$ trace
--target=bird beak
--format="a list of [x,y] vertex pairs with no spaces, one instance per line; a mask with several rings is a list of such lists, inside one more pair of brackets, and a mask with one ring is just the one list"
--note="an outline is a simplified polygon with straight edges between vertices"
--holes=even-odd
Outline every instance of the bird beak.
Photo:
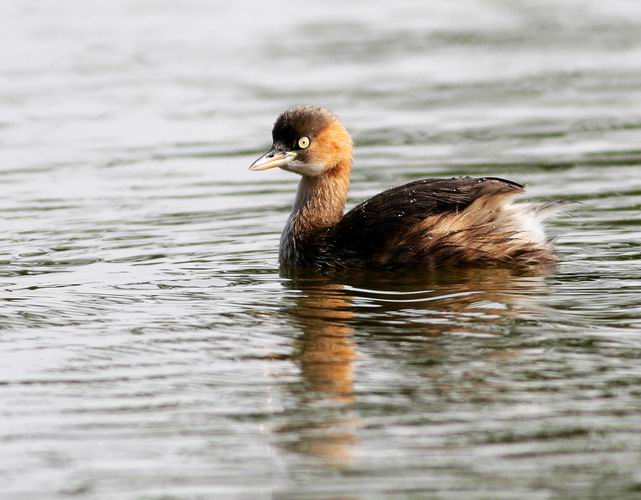
[[258,158],[249,168],[250,171],[261,171],[286,166],[294,160],[296,156],[296,152],[294,151],[283,152],[276,149],[277,148],[272,148],[269,152]]

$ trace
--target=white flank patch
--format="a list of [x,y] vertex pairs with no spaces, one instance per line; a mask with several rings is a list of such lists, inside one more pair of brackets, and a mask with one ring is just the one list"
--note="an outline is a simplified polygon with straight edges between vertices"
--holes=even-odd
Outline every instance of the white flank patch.
[[546,213],[538,212],[536,208],[530,204],[519,204],[515,205],[509,204],[503,207],[506,213],[514,226],[515,231],[518,231],[519,237],[525,241],[542,245],[546,245],[547,239],[543,222],[546,217]]

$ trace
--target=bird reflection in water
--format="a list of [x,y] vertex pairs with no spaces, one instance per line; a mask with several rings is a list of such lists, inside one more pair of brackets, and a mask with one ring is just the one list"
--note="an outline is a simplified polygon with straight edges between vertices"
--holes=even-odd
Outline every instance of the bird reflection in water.
[[[475,387],[464,387],[446,383],[451,376],[446,362],[449,356],[447,344],[434,345],[429,339],[439,336],[459,334],[482,336],[495,336],[505,334],[514,319],[537,312],[546,288],[545,275],[519,275],[510,269],[464,269],[420,277],[387,273],[326,277],[309,277],[292,280],[284,285],[301,292],[290,310],[290,319],[302,331],[294,345],[292,357],[300,366],[301,380],[293,389],[297,397],[296,406],[288,411],[288,423],[276,430],[288,436],[286,448],[322,459],[326,464],[339,469],[348,469],[353,463],[358,443],[357,432],[363,421],[358,415],[357,400],[354,394],[354,362],[359,359],[355,333],[371,347],[371,340],[377,336],[388,346],[395,341],[387,335],[411,337],[417,341],[410,344],[414,356],[428,358],[433,361],[417,366],[417,370],[427,370],[437,397],[460,396],[501,393],[483,380],[484,373],[468,373]],[[477,354],[493,365],[513,361],[519,354],[506,348]],[[399,333],[399,324],[405,325],[406,335]]]
[[[289,282],[291,286],[300,290],[301,294],[291,312],[292,318],[303,331],[295,344],[292,357],[301,367],[302,383],[296,421],[279,428],[280,432],[296,432],[297,438],[294,443],[290,443],[289,448],[323,459],[329,465],[339,468],[349,467],[352,462],[353,449],[357,441],[353,431],[357,423],[350,406],[353,400],[353,364],[356,357],[351,320],[354,314],[351,303],[351,296],[345,293],[342,284],[312,281]],[[317,406],[327,402],[333,403],[322,408]],[[301,416],[304,422],[298,421]]]
[[303,329],[303,333],[297,343],[295,357],[300,363],[307,390],[324,395],[329,395],[338,401],[352,401],[353,373],[352,363],[356,355],[352,337],[353,329],[349,324],[354,315],[351,305],[351,297],[343,293],[343,285],[331,283],[303,289],[306,293],[297,303],[294,313]]

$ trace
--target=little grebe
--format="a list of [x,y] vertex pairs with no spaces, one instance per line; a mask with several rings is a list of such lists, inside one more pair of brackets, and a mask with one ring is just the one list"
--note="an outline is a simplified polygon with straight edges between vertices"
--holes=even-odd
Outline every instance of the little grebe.
[[278,167],[302,175],[292,212],[281,236],[279,256],[281,269],[287,273],[311,269],[319,270],[388,268],[404,266],[431,267],[477,265],[548,265],[556,261],[556,252],[545,234],[542,222],[557,207],[555,203],[536,206],[511,203],[514,198],[524,192],[524,186],[512,181],[491,177],[477,178],[423,179],[384,191],[363,202],[344,215],[352,163],[352,139],[336,116],[322,108],[305,106],[291,109],[281,114],[273,125],[273,147],[251,165],[250,170],[259,171]]

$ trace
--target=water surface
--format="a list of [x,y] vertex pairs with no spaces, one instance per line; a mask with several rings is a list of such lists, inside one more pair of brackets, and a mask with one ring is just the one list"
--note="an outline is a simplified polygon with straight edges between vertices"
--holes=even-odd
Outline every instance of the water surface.
[[[155,2],[75,2],[6,2],[0,8],[6,41],[0,48],[0,208],[4,231],[0,243],[0,438],[0,481],[8,498],[174,498],[195,497],[360,498],[376,496],[455,498],[634,498],[641,490],[641,15],[637,2],[416,1],[384,2]],[[470,174],[502,176],[528,184],[528,199],[575,201],[573,213],[549,224],[563,260],[551,275],[523,275],[506,270],[384,274],[286,280],[277,273],[277,244],[298,180],[287,172],[247,172],[248,164],[269,146],[271,124],[280,111],[299,103],[324,105],[339,113],[356,139],[356,157],[350,205],[393,185],[422,177]]]

